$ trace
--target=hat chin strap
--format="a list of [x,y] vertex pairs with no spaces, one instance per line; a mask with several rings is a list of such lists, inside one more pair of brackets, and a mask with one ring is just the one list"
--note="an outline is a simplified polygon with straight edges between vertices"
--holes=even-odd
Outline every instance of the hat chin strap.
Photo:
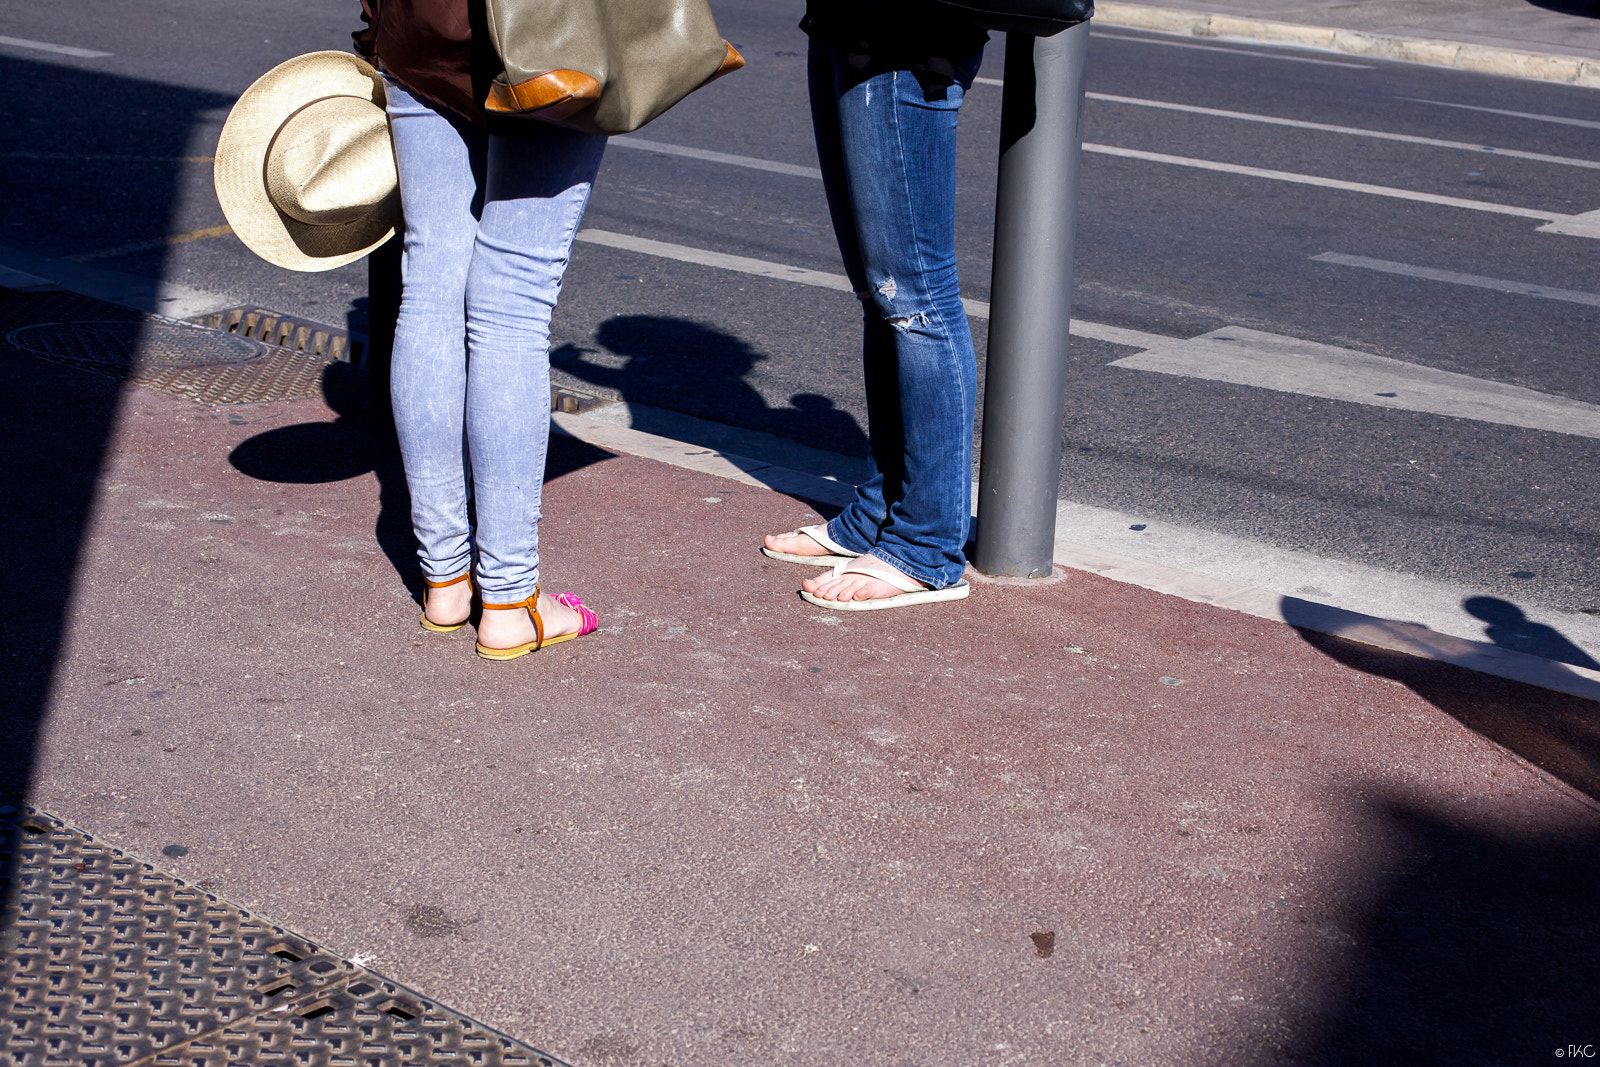
[[370,101],[344,95],[315,101],[291,115],[280,127],[269,146],[265,163],[267,193],[279,212],[304,224],[326,226],[348,223],[368,215],[396,191],[398,179],[384,111]]

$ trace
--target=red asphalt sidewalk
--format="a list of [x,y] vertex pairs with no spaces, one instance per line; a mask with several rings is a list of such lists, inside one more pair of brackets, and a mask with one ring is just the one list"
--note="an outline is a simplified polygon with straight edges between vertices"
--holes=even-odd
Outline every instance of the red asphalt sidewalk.
[[364,421],[313,400],[217,409],[129,387],[97,471],[77,452],[59,406],[115,392],[107,380],[3,353],[0,380],[40,484],[86,477],[95,485],[35,754],[31,803],[441,1001],[578,1065],[1535,1063],[1570,1043],[1600,1043],[1593,1003],[1600,981],[1600,710],[1594,703],[1278,625],[1073,571],[1039,586],[977,584],[965,603],[856,615],[817,610],[795,596],[806,569],[761,557],[759,538],[818,518],[803,500],[556,437],[542,535],[546,589],[578,592],[600,613],[601,632],[507,664],[476,659],[471,628],[443,637],[418,628],[417,582],[397,461],[368,447]]

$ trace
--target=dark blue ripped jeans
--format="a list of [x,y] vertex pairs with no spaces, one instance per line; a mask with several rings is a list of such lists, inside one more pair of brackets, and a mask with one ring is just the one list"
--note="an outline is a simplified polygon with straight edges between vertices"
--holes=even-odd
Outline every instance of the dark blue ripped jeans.
[[828,536],[850,551],[875,555],[934,589],[961,581],[969,522],[976,379],[975,355],[961,298],[953,245],[957,114],[982,52],[955,68],[955,84],[942,86],[910,69],[887,69],[829,44],[812,41],[809,57],[809,88],[816,141],[831,215],[847,273],[864,307],[863,356],[872,466],[853,503],[828,524]]

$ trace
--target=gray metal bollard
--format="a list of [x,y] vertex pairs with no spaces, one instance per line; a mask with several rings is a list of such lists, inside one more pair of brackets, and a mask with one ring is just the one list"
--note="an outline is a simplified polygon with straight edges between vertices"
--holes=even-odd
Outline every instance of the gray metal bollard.
[[1010,32],[1006,42],[994,256],[974,568],[990,576],[1037,578],[1051,575],[1067,378],[1075,229],[1082,139],[1081,129],[1090,24],[1085,22],[1047,38]]

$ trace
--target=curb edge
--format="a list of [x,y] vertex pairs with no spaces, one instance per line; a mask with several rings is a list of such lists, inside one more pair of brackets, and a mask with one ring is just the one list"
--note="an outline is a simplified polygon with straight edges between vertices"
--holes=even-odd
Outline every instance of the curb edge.
[[[1600,672],[1430,630],[1419,625],[1386,619],[1226,580],[1214,578],[1059,539],[1053,551],[1055,564],[1170,596],[1441,663],[1540,688],[1600,702]],[[854,497],[854,487],[848,483],[595,420],[582,414],[551,413],[552,430],[602,448],[724,478],[808,501],[844,506]]]
[[1458,41],[1400,36],[1278,22],[1233,15],[1183,10],[1115,0],[1099,0],[1094,20],[1106,25],[1201,37],[1240,39],[1289,44],[1352,55],[1427,64],[1471,72],[1561,83],[1587,88],[1600,88],[1600,60],[1568,55],[1523,51]]

